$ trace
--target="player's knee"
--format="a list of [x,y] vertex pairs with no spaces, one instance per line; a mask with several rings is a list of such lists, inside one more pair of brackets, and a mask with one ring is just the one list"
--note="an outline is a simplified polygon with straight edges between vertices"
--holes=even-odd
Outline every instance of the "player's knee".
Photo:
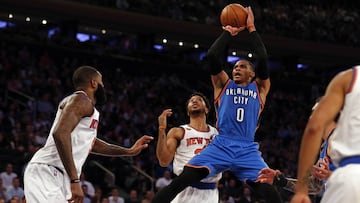
[[194,183],[198,182],[204,178],[209,174],[208,170],[205,168],[197,168],[189,167],[185,166],[183,171],[178,177],[173,180],[171,185],[175,187],[182,188],[186,187]]
[[190,166],[185,166],[182,175],[183,175],[187,177],[191,178],[196,181],[199,181],[207,176],[208,176],[209,172],[207,168],[203,167],[199,168],[189,167]]

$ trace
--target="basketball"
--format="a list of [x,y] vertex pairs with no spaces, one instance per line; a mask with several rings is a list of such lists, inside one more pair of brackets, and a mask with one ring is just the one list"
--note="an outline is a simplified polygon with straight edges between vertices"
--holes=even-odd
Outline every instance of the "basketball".
[[245,8],[242,5],[235,3],[231,4],[230,4],[223,8],[223,9],[220,16],[220,21],[222,26],[224,26],[229,25],[235,27],[241,27],[246,26],[247,16],[247,12]]

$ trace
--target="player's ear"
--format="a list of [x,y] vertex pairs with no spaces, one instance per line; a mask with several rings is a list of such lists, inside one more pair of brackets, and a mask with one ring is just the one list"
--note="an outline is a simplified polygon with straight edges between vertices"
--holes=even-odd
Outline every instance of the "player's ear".
[[98,84],[98,83],[95,79],[91,79],[93,80],[90,80],[90,83],[92,88],[96,88]]
[[255,77],[255,72],[254,71],[250,71],[249,75],[251,80]]

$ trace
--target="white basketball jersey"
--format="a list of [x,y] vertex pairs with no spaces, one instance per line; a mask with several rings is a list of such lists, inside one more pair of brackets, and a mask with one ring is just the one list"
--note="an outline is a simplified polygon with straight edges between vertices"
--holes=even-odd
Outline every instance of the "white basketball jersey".
[[[183,170],[184,165],[205,147],[207,146],[214,136],[218,134],[218,131],[213,127],[209,125],[209,131],[198,131],[188,125],[181,125],[180,127],[184,129],[184,134],[182,139],[178,147],[177,147],[173,162],[173,170],[174,174],[179,175]],[[215,182],[221,178],[221,173],[215,177],[210,177],[202,180],[202,182]]]
[[359,74],[360,66],[356,66],[353,70],[353,78],[350,87],[349,92],[346,94],[343,108],[339,119],[336,127],[332,136],[333,137],[331,147],[331,158],[335,165],[338,166],[338,164],[343,158],[353,156],[360,156],[360,83]]
[[[87,157],[90,152],[97,135],[97,130],[99,119],[99,113],[94,106],[94,112],[90,117],[86,117],[82,118],[71,133],[72,154],[77,172],[79,176],[83,165]],[[61,169],[65,172],[65,170],[57,150],[56,145],[54,141],[53,134],[54,127],[59,121],[60,116],[62,112],[61,105],[68,100],[70,95],[62,100],[59,104],[55,119],[44,147],[43,147],[37,151],[29,163],[41,163],[50,165],[55,166]],[[80,94],[78,93],[87,94],[82,91],[78,91],[73,94]]]

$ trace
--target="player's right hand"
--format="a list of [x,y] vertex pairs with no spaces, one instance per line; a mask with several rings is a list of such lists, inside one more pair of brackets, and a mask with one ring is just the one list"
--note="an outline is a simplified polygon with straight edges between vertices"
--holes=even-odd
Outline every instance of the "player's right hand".
[[246,9],[248,14],[247,19],[247,26],[250,25],[254,25],[254,20],[255,22],[254,18],[254,15],[252,10],[251,7],[247,7]]
[[159,126],[165,126],[166,128],[167,124],[167,117],[171,116],[173,112],[172,113],[172,109],[165,109],[162,113],[158,118],[158,122]]
[[84,198],[84,194],[82,189],[80,185],[80,183],[71,183],[71,189],[72,197],[66,201],[70,202],[68,203],[83,203]]

